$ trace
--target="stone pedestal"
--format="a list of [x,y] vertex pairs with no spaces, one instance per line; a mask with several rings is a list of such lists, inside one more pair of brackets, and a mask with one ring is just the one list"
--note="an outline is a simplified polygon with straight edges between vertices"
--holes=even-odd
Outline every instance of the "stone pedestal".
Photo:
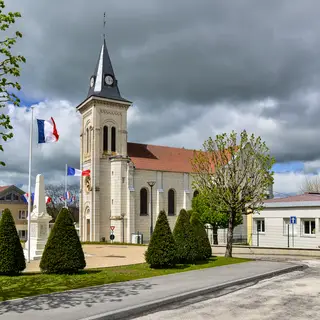
[[[49,232],[49,222],[52,218],[48,214],[46,210],[45,191],[44,180],[43,176],[39,174],[36,178],[36,183],[33,209],[31,214],[30,235],[30,260],[36,260],[41,259],[42,254],[48,238]],[[25,249],[24,251],[26,259],[28,259],[28,240],[25,244]]]

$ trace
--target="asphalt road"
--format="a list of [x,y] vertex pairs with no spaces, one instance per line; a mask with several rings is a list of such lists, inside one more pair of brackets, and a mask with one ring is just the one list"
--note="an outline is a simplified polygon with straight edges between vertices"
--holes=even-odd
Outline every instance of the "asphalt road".
[[266,280],[245,288],[241,288],[234,292],[217,297],[210,296],[200,297],[196,301],[190,301],[172,306],[166,310],[136,318],[136,320],[201,320],[211,319],[236,320],[287,320],[285,319],[295,320],[318,319],[320,312],[320,260],[307,260],[302,262],[310,266],[303,271],[297,271],[292,273]]

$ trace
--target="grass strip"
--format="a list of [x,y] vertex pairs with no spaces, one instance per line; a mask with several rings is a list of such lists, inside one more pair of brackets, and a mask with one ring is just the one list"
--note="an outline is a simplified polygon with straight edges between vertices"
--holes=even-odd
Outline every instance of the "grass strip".
[[38,273],[33,274],[31,273],[11,277],[5,276],[0,276],[0,301],[5,301],[7,300],[57,292],[94,286],[120,282],[170,274],[215,267],[250,261],[250,259],[238,258],[212,257],[208,262],[202,262],[192,265],[178,265],[174,268],[166,269],[151,269],[146,263],[122,266],[86,270],[74,275],[50,275]]

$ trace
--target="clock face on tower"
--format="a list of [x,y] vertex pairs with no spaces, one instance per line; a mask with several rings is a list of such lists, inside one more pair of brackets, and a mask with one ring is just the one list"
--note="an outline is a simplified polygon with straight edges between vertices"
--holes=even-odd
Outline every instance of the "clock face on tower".
[[108,75],[106,75],[105,78],[105,83],[110,86],[112,85],[114,81],[112,76]]
[[94,85],[94,77],[91,77],[90,82],[90,87],[93,87]]

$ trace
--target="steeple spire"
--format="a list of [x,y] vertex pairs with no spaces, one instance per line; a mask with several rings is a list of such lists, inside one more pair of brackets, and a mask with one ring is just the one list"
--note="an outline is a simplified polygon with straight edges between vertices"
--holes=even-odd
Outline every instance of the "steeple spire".
[[104,12],[103,33],[103,41],[98,61],[95,70],[94,74],[90,77],[90,85],[87,98],[94,96],[115,100],[129,102],[127,99],[122,98],[118,87],[118,83],[114,73],[109,54],[107,49],[105,35],[105,27],[106,23],[105,14]]

